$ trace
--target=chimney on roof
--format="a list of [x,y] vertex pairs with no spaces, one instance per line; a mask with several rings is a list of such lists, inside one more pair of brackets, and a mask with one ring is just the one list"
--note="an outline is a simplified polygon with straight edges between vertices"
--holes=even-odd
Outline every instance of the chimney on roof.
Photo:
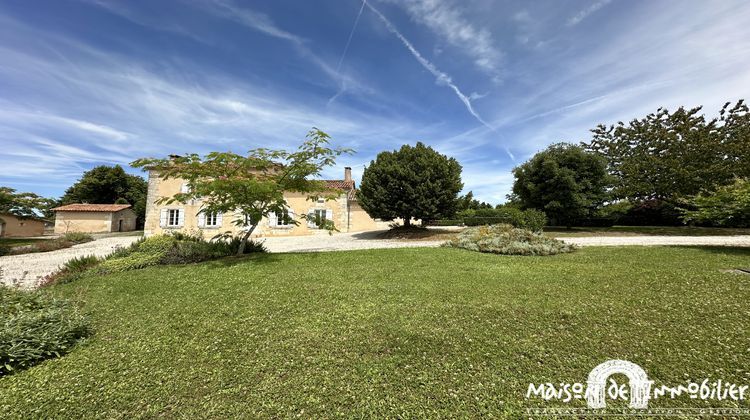
[[345,181],[347,182],[352,181],[351,171],[351,167],[345,167],[344,178]]

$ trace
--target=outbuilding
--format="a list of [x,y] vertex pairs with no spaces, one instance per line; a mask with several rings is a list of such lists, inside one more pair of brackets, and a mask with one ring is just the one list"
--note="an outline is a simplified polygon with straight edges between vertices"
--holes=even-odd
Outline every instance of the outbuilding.
[[71,204],[58,207],[52,209],[55,213],[55,225],[54,232],[57,234],[64,234],[70,232],[99,233],[132,231],[136,229],[136,213],[131,209],[131,205],[127,204]]
[[28,237],[43,236],[45,229],[45,221],[34,217],[24,217],[18,216],[8,213],[0,213],[0,237]]

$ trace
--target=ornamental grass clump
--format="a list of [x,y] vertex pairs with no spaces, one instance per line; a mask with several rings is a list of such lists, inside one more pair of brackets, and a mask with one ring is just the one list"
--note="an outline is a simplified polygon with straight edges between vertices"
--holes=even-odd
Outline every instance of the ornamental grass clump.
[[575,250],[576,246],[524,229],[515,228],[511,225],[501,224],[497,225],[483,226],[468,228],[462,232],[455,238],[444,244],[445,246],[466,249],[474,251],[507,255],[545,256],[571,252]]
[[[117,250],[97,267],[99,274],[128,271],[156,265],[188,264],[217,259],[237,254],[243,239],[236,237],[219,238],[208,242],[199,236],[177,232],[173,234],[152,236],[139,241],[128,247]],[[268,252],[263,244],[250,240],[246,240],[243,254]]]
[[150,266],[158,265],[162,259],[171,249],[177,245],[178,240],[170,235],[156,235],[139,242],[130,247],[125,251],[117,252],[96,267],[101,274],[107,273],[120,272],[138,269]]

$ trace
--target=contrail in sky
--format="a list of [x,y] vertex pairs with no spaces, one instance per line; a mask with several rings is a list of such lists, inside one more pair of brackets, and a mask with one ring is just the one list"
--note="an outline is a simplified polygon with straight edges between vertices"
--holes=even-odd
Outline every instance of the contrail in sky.
[[367,1],[363,0],[363,6],[365,5],[383,21],[389,31],[398,37],[399,39],[419,63],[434,76],[435,76],[438,84],[442,84],[450,87],[466,107],[469,113],[477,119],[481,124],[494,131],[494,128],[487,123],[473,108],[470,98],[461,91],[452,80],[450,76],[440,70],[432,63],[421,55],[416,49],[398,30],[388,19]]
[[367,1],[363,0],[362,5],[357,15],[347,41],[343,52],[336,69],[337,73],[338,73],[347,53],[348,50],[359,21],[364,9],[366,2]]

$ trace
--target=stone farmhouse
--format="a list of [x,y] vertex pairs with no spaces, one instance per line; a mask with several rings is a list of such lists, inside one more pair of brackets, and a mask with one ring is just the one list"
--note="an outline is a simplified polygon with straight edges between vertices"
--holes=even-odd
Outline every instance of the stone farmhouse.
[[[322,220],[332,220],[339,232],[359,232],[382,228],[383,223],[372,219],[360,206],[356,199],[355,183],[351,177],[351,168],[346,167],[343,180],[325,180],[327,187],[341,192],[336,199],[311,202],[306,195],[297,193],[285,193],[286,208],[284,212],[263,219],[253,233],[253,237],[314,235],[319,234],[328,235],[328,231],[319,227],[318,222]],[[177,231],[192,233],[198,232],[206,239],[210,239],[219,234],[227,233],[239,234],[243,228],[236,226],[233,222],[239,215],[214,213],[208,214],[200,213],[201,203],[199,199],[186,203],[158,204],[157,200],[163,197],[170,197],[178,193],[187,191],[187,184],[181,179],[162,179],[152,170],[149,174],[144,236]],[[308,220],[301,220],[299,216],[305,214],[309,215]],[[292,224],[290,220],[297,220],[299,224]]]

